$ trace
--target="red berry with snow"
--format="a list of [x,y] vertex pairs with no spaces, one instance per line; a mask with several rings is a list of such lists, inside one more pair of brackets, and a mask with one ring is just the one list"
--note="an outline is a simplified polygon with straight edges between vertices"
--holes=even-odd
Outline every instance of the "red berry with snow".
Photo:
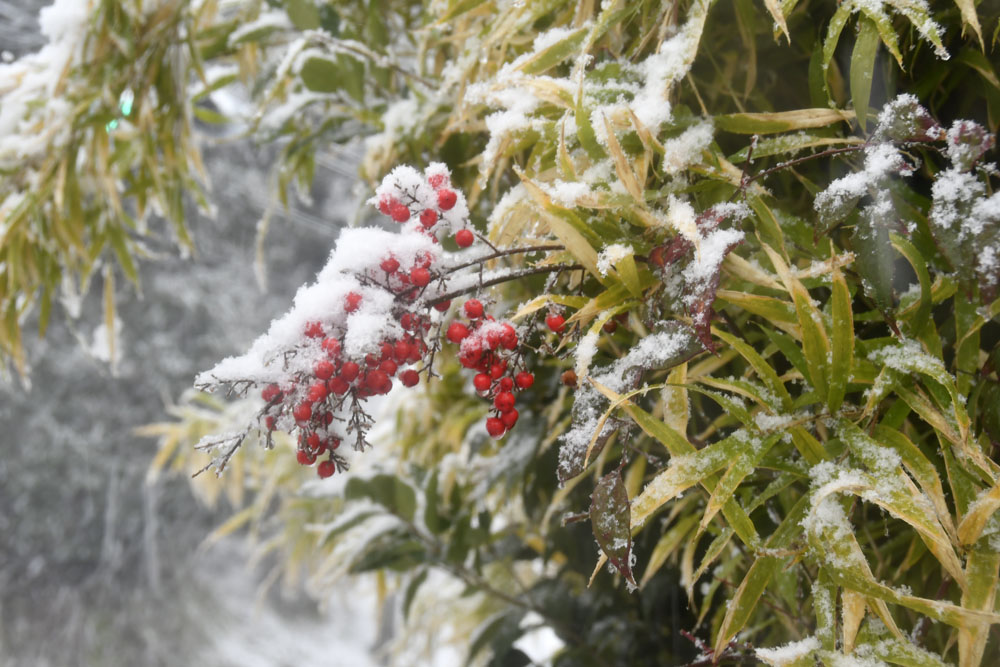
[[455,240],[457,245],[462,248],[466,248],[472,245],[474,241],[474,235],[469,229],[461,229],[455,235]]
[[436,190],[446,186],[449,184],[449,178],[447,174],[443,173],[436,173],[428,177],[428,183]]
[[437,192],[437,199],[438,207],[443,211],[451,210],[455,205],[457,201],[457,196],[454,190],[448,189],[442,189]]
[[317,468],[318,475],[322,478],[327,478],[333,475],[336,469],[335,463],[331,460],[322,461]]
[[361,294],[352,291],[347,294],[345,298],[345,311],[349,313],[353,313],[359,308],[362,301],[362,297]]
[[470,299],[464,303],[463,309],[467,317],[471,319],[477,319],[482,317],[484,310],[483,305],[478,299]]
[[508,350],[514,350],[518,344],[518,337],[516,331],[510,324],[504,323],[500,339],[501,345]]
[[413,269],[410,273],[410,279],[413,285],[420,287],[426,286],[431,281],[431,273],[425,268],[420,267]]
[[311,418],[312,412],[312,407],[310,403],[301,403],[293,409],[293,416],[297,421],[306,422]]
[[380,268],[387,273],[391,274],[396,272],[399,268],[400,264],[398,260],[393,257],[386,257],[380,264]]
[[469,329],[463,324],[458,322],[454,322],[447,328],[447,339],[453,343],[459,343],[469,335]]
[[321,322],[316,321],[311,321],[306,324],[304,331],[304,336],[311,338],[321,338],[325,336]]
[[332,377],[335,371],[334,365],[330,362],[326,360],[321,360],[315,364],[313,372],[316,377],[322,380],[327,380]]
[[519,414],[517,410],[512,408],[512,409],[501,414],[500,419],[505,428],[509,430],[516,424]]
[[425,209],[420,215],[420,222],[425,228],[429,229],[437,223],[439,217],[437,212],[432,209]]
[[562,333],[565,327],[565,319],[561,315],[554,313],[550,313],[545,320],[547,327],[552,331],[556,333]]
[[358,377],[360,370],[359,365],[352,361],[350,361],[343,364],[340,373],[340,378],[349,383],[353,381]]
[[334,338],[325,338],[321,345],[322,349],[326,352],[329,357],[334,358],[340,355],[341,347],[340,342]]
[[434,304],[434,309],[440,312],[445,312],[450,308],[451,302],[450,300],[447,300]]
[[325,382],[318,382],[310,386],[307,396],[309,401],[313,403],[322,401],[328,396],[328,389]]
[[280,401],[282,393],[277,384],[270,384],[262,391],[261,396],[264,401],[269,403],[274,400]]
[[297,451],[297,460],[299,464],[304,465],[310,465],[316,462],[316,454],[307,450],[301,449]]
[[486,427],[487,431],[491,437],[498,439],[504,435],[506,428],[503,423],[499,418],[491,417],[486,420]]
[[344,395],[349,390],[349,383],[339,376],[331,378],[328,382],[328,388],[330,392],[338,396]]
[[389,214],[395,222],[401,223],[406,222],[410,217],[411,213],[408,207],[397,201],[394,205],[391,205]]

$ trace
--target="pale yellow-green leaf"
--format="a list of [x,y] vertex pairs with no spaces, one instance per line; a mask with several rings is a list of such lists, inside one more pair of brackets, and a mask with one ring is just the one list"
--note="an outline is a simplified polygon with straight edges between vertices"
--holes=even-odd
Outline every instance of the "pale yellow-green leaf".
[[980,537],[987,521],[1000,506],[1000,484],[996,484],[986,493],[979,497],[968,509],[958,527],[958,535],[960,542],[964,545],[970,545],[976,542]]
[[827,405],[831,414],[837,413],[843,402],[848,381],[853,372],[853,356],[855,337],[850,293],[846,282],[841,272],[837,268],[833,274],[831,349],[831,361],[829,371]]
[[[998,582],[998,570],[1000,570],[1000,555],[992,551],[982,551],[974,549],[969,553],[966,571],[968,581],[960,601],[962,608],[986,611],[994,611]],[[986,622],[964,625],[959,628],[958,644],[959,650],[959,667],[977,667],[981,665],[990,631],[990,624]]]
[[714,120],[717,127],[724,131],[740,134],[769,134],[830,126],[842,122],[848,122],[854,118],[854,112],[827,108],[813,108],[781,112],[749,113],[738,113],[715,116]]

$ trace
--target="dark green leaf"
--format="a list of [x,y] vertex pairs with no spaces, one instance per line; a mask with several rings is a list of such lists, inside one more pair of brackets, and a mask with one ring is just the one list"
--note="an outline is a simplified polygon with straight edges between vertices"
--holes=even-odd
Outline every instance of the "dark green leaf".
[[601,478],[593,491],[590,512],[590,516],[594,535],[600,547],[609,560],[628,581],[632,586],[636,585],[631,569],[631,548],[630,507],[629,500],[620,471],[616,470]]

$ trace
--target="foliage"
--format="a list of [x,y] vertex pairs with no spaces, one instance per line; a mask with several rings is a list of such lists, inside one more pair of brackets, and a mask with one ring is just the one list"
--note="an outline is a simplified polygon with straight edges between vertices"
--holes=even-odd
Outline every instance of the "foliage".
[[[334,482],[304,483],[290,456],[244,446],[247,475],[229,468],[222,482],[252,490],[249,502],[222,531],[250,525],[265,551],[280,550],[291,574],[304,567],[320,582],[344,573],[378,570],[398,585],[400,614],[415,628],[414,609],[429,609],[442,571],[472,596],[460,622],[482,621],[468,648],[470,660],[526,664],[515,640],[538,618],[566,643],[555,664],[675,664],[690,659],[735,663],[753,656],[770,664],[840,664],[844,658],[907,665],[992,664],[1000,652],[991,628],[997,621],[1000,394],[997,372],[1000,203],[991,152],[1000,117],[1000,87],[994,67],[999,17],[962,0],[931,13],[925,2],[732,2],[451,2],[321,3],[293,0],[247,6],[261,15],[229,36],[228,48],[257,63],[255,132],[283,146],[280,188],[311,183],[317,149],[365,135],[363,174],[374,184],[399,163],[445,162],[468,201],[473,226],[495,247],[558,241],[558,249],[501,259],[519,279],[467,288],[520,325],[524,352],[537,380],[523,395],[519,426],[497,444],[476,426],[485,410],[447,354],[434,358],[435,380],[397,406],[396,428]],[[156,426],[181,466],[201,434],[244,427],[217,407],[217,415]],[[568,315],[561,335],[538,327],[546,312]],[[606,558],[628,583],[601,573]],[[687,596],[688,610],[667,609],[678,594]],[[261,404],[249,397],[241,415],[254,414]],[[683,627],[700,643],[674,641]]]

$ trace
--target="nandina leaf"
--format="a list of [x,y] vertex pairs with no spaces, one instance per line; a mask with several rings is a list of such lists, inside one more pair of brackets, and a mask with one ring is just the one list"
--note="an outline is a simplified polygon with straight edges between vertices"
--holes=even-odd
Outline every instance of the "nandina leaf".
[[860,212],[852,239],[852,243],[857,259],[856,265],[861,276],[866,295],[874,300],[879,309],[885,314],[889,313],[893,306],[893,292],[892,285],[895,259],[889,234],[889,225],[892,221],[892,205],[887,200],[884,205],[871,205]]
[[631,534],[630,527],[631,517],[629,500],[619,469],[601,478],[593,492],[590,513],[594,536],[602,550],[611,562],[632,586],[636,585],[631,569]]

